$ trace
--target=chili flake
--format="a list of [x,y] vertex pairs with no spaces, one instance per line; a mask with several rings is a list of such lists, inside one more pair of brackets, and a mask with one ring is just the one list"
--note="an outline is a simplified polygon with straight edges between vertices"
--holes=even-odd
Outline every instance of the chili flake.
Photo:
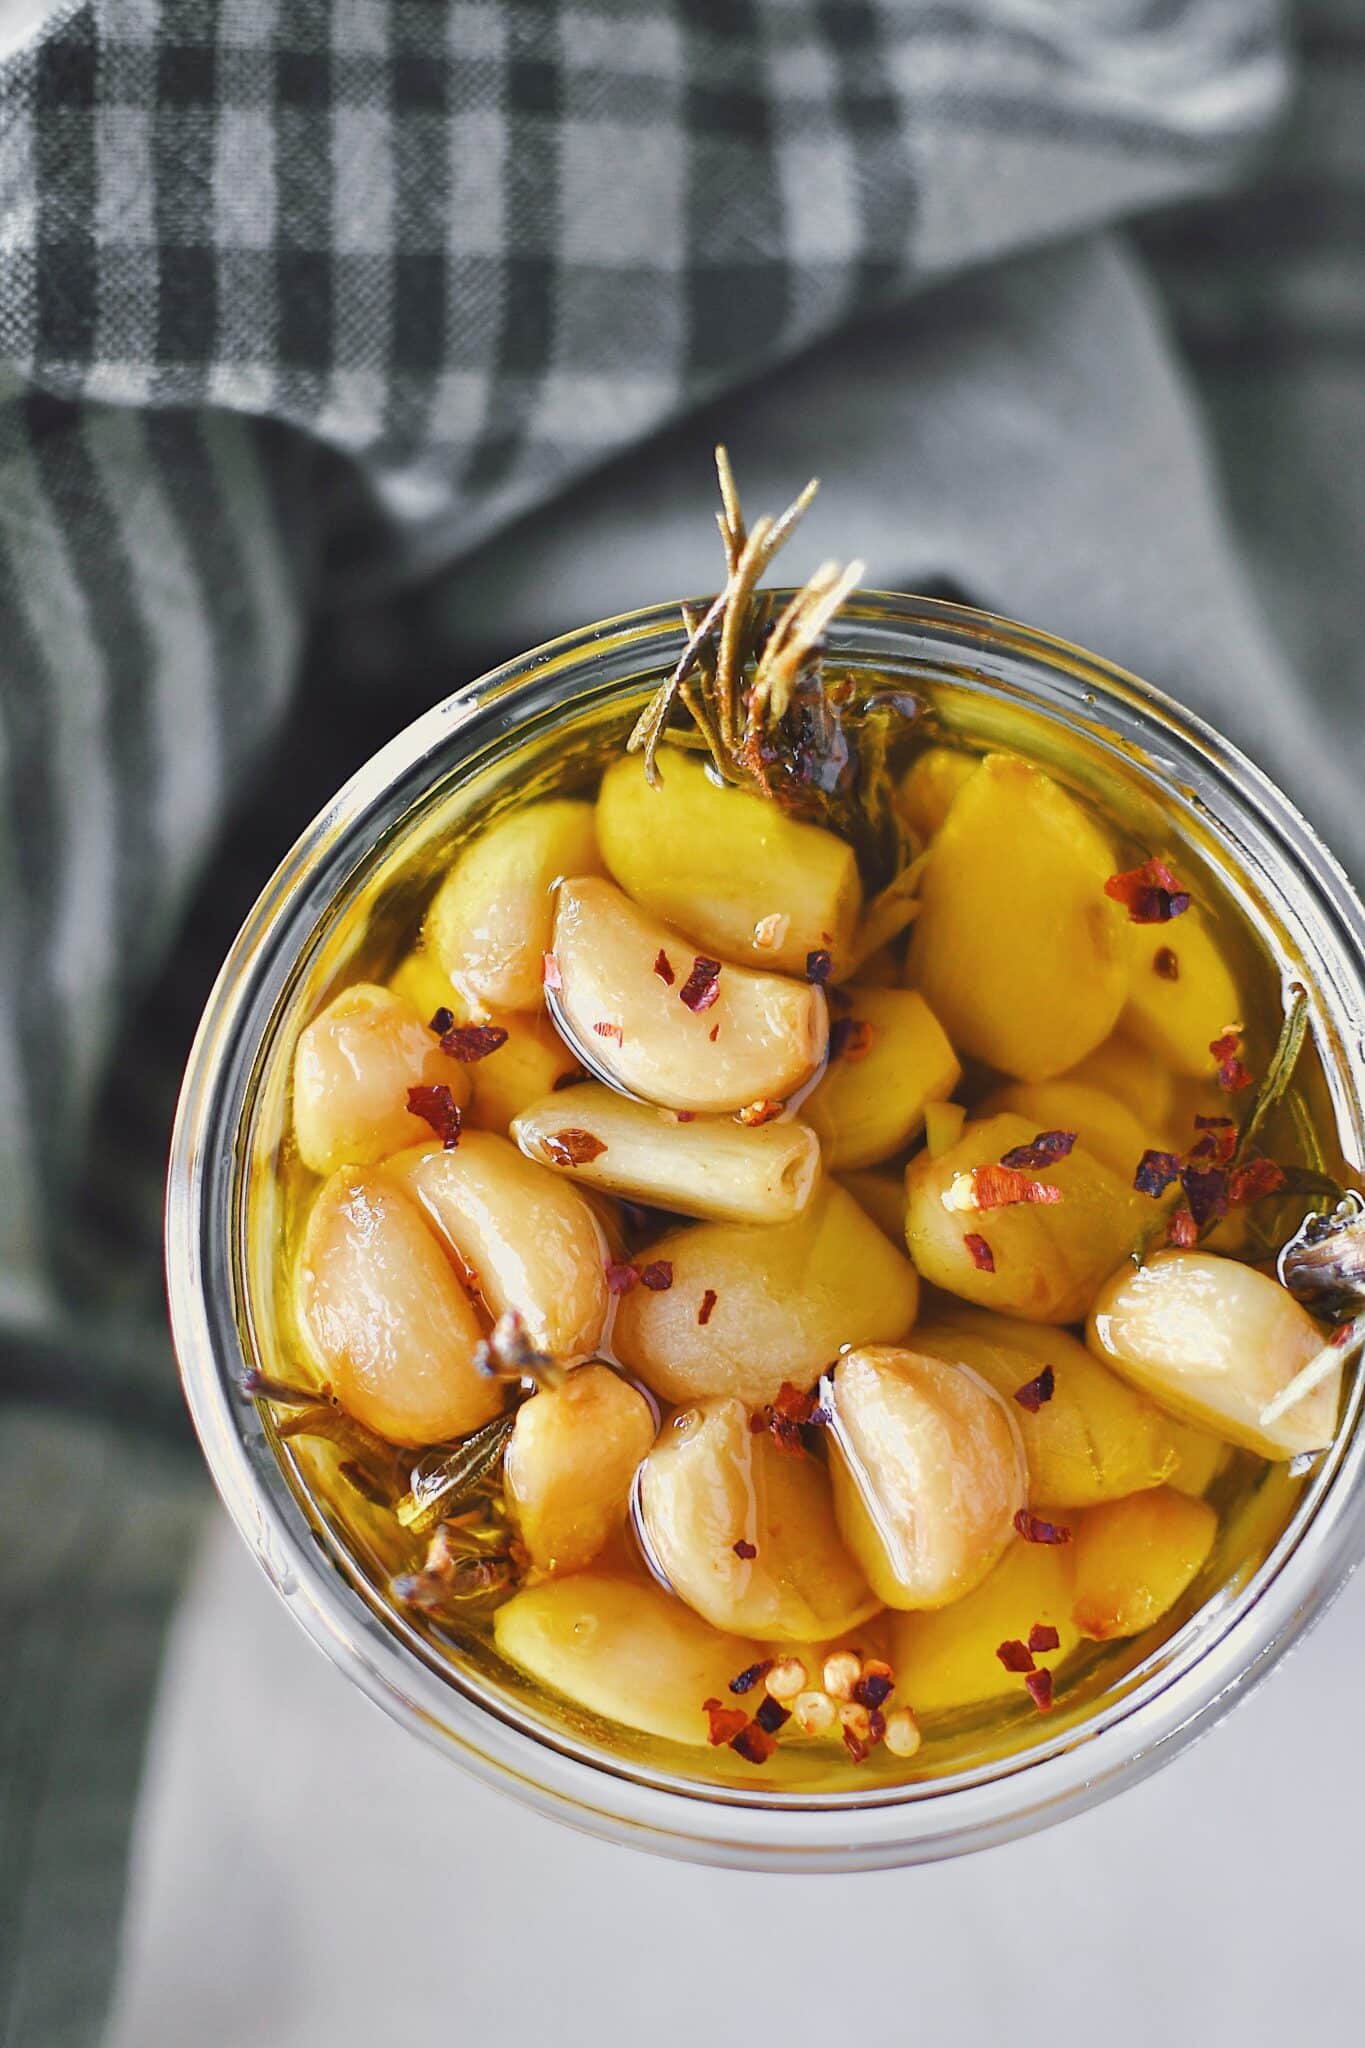
[[870,1710],[880,1709],[894,1689],[895,1681],[889,1666],[882,1665],[878,1660],[869,1660],[864,1664],[861,1676],[853,1687],[853,1700]]
[[1184,1249],[1194,1245],[1198,1235],[1198,1227],[1188,1206],[1183,1205],[1172,1213],[1167,1224],[1166,1240],[1169,1245]]
[[1174,950],[1166,945],[1157,949],[1153,957],[1153,967],[1156,974],[1162,979],[1173,982],[1179,979],[1179,960]]
[[656,956],[653,966],[653,972],[668,986],[673,986],[676,976],[665,950],[661,947]]
[[744,1759],[756,1765],[766,1762],[776,1748],[776,1739],[756,1722],[752,1721],[731,1739],[729,1746]]
[[713,1026],[708,1034],[709,1042],[715,1043],[719,1035],[719,1024]]
[[1017,1533],[1027,1542],[1049,1544],[1065,1543],[1071,1541],[1072,1531],[1068,1526],[1053,1523],[1036,1516],[1027,1508],[1022,1508],[1016,1513],[1013,1524]]
[[430,1020],[428,1028],[440,1038],[453,1027],[455,1020],[453,1011],[448,1006],[441,1006],[435,1012]]
[[1077,1139],[1077,1133],[1059,1130],[1051,1130],[1037,1134],[1031,1142],[1012,1149],[1001,1157],[1000,1165],[1008,1169],[1033,1170],[1046,1166],[1069,1155]]
[[1247,1162],[1231,1171],[1228,1177],[1227,1194],[1229,1205],[1238,1206],[1261,1199],[1280,1190],[1285,1184],[1285,1174],[1282,1168],[1272,1160],[1262,1158]]
[[775,1660],[767,1659],[756,1662],[739,1673],[728,1683],[728,1690],[733,1694],[742,1695],[747,1693],[764,1678]]
[[1202,1229],[1206,1224],[1227,1214],[1227,1196],[1228,1176],[1225,1169],[1215,1166],[1204,1168],[1188,1165],[1181,1170],[1180,1181],[1196,1231]]
[[506,1043],[509,1033],[505,1027],[486,1025],[456,1025],[443,1032],[440,1043],[442,1050],[463,1063],[473,1063],[485,1058]]
[[711,1746],[719,1746],[730,1741],[748,1725],[748,1717],[743,1709],[726,1707],[720,1700],[713,1697],[703,1702],[703,1710],[708,1716],[708,1741]]
[[952,1209],[986,1211],[996,1208],[1024,1203],[1046,1205],[1056,1204],[1063,1199],[1063,1190],[1054,1184],[1042,1182],[1015,1168],[1002,1164],[987,1164],[957,1175],[942,1199],[945,1207]]
[[1000,1642],[994,1653],[1006,1671],[1019,1674],[1033,1671],[1035,1667],[1032,1652],[1024,1642],[1018,1639],[1010,1639]]
[[1027,1643],[1030,1652],[1040,1654],[1057,1650],[1061,1644],[1058,1630],[1050,1624],[1035,1623],[1031,1627]]
[[762,1099],[745,1106],[736,1112],[736,1120],[747,1128],[760,1126],[782,1114],[784,1106],[781,1102],[770,1099]]
[[1138,1163],[1133,1183],[1134,1189],[1155,1199],[1160,1197],[1173,1182],[1179,1178],[1180,1164],[1177,1154],[1148,1148]]
[[996,1270],[993,1251],[987,1240],[978,1233],[966,1233],[963,1240],[964,1246],[977,1269],[986,1272],[992,1272]]
[[806,979],[819,986],[823,986],[829,979],[832,969],[832,956],[826,949],[810,950],[806,957]]
[[1133,870],[1110,876],[1104,884],[1105,895],[1126,907],[1130,921],[1139,924],[1164,923],[1182,914],[1190,907],[1191,899],[1170,869],[1160,860],[1153,858]]
[[622,1262],[608,1261],[603,1268],[609,1293],[614,1296],[624,1295],[634,1288],[641,1276],[633,1264]]
[[638,1271],[641,1284],[651,1291],[657,1292],[666,1291],[673,1285],[673,1267],[671,1260],[653,1260]]
[[1253,1076],[1239,1056],[1242,1039],[1242,1031],[1234,1026],[1209,1043],[1209,1049],[1217,1066],[1217,1077],[1221,1088],[1228,1093],[1237,1092],[1252,1084]]
[[546,951],[542,957],[542,975],[543,985],[550,990],[558,992],[562,989],[562,978],[557,958],[553,951]]
[[407,1106],[409,1111],[429,1124],[441,1141],[444,1149],[452,1149],[458,1145],[462,1126],[462,1112],[454,1100],[448,1083],[413,1086],[407,1090]]
[[732,1546],[734,1554],[742,1560],[747,1561],[754,1559],[758,1555],[756,1546],[745,1539],[739,1539]]
[[623,1028],[619,1023],[607,1021],[594,1022],[593,1029],[596,1035],[609,1039],[615,1039],[618,1045],[622,1045],[624,1037]]
[[715,1290],[708,1288],[704,1292],[698,1312],[697,1319],[699,1325],[704,1326],[709,1322],[718,1298]]
[[700,1014],[713,1005],[719,994],[718,982],[722,964],[717,960],[699,955],[694,957],[692,968],[679,993],[679,999],[694,1013]]
[[774,1735],[790,1717],[790,1709],[768,1694],[754,1712],[754,1721],[767,1735]]
[[1051,1671],[1046,1669],[1038,1669],[1028,1674],[1023,1682],[1039,1712],[1049,1712],[1053,1704],[1053,1679]]
[[554,1165],[574,1167],[591,1162],[607,1151],[606,1144],[589,1131],[577,1128],[568,1128],[547,1136],[542,1142],[544,1150]]
[[847,1016],[836,1018],[830,1028],[828,1046],[828,1056],[831,1061],[842,1057],[853,1064],[865,1057],[871,1047],[874,1029],[867,1021]]
[[1036,1414],[1052,1397],[1055,1390],[1055,1374],[1052,1365],[1046,1365],[1038,1375],[1015,1390],[1013,1398],[1027,1412]]

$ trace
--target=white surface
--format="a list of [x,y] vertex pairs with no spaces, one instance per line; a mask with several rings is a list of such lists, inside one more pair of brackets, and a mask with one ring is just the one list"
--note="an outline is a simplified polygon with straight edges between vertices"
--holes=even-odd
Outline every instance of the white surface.
[[1111,2048],[1299,2042],[1330,2048],[1362,2039],[1358,1970],[1359,1850],[1365,1818],[1365,1576],[1356,1580],[1309,1642],[1227,1724],[1149,1783],[1036,1839],[926,1870],[851,1878],[769,1878],[695,1869],[592,1843],[485,1790],[378,1712],[311,1648],[225,1521],[217,1521],[177,1632],[156,1732],[132,1894],[127,1960],[110,2048],[452,2048],[495,2040],[503,2048],[699,2048],[702,2042],[967,2048],[995,2040]]

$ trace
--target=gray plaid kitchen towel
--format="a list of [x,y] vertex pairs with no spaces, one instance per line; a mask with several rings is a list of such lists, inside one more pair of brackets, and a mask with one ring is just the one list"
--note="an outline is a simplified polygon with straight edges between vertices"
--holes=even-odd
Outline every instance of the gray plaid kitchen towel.
[[[11,2043],[83,2043],[97,2028],[111,1963],[127,1823],[161,1630],[202,1498],[180,1422],[156,1279],[156,1195],[168,1097],[211,959],[280,849],[364,744],[519,640],[708,581],[671,516],[704,466],[702,407],[736,406],[742,472],[781,492],[821,458],[849,507],[834,549],[865,551],[859,492],[885,540],[883,582],[932,573],[1134,662],[1232,725],[1360,850],[1347,756],[1322,744],[1286,661],[1359,692],[1358,622],[1323,593],[1348,589],[1360,515],[1362,279],[1345,197],[1359,169],[1361,37],[1329,9],[1309,19],[1309,91],[1253,186],[1249,168],[1288,98],[1291,72],[1271,0],[467,0],[26,0],[0,34],[0,1719],[0,2029]],[[1164,279],[1235,493],[1226,509],[1152,279]],[[1139,257],[1112,229],[1180,201]],[[898,470],[887,422],[902,417],[912,441]]]

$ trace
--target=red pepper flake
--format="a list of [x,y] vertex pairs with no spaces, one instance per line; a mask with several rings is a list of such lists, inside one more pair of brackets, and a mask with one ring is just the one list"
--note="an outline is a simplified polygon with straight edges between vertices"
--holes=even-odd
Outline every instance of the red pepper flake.
[[736,1120],[746,1127],[756,1127],[762,1125],[783,1113],[784,1106],[781,1102],[770,1099],[761,1099],[742,1108],[736,1113]]
[[435,1012],[430,1020],[428,1028],[437,1036],[441,1037],[452,1028],[455,1022],[454,1013],[449,1007],[441,1006]]
[[1133,1183],[1135,1190],[1156,1199],[1163,1195],[1167,1188],[1180,1177],[1180,1164],[1177,1154],[1148,1148],[1138,1163]]
[[641,1284],[649,1290],[656,1292],[667,1291],[673,1285],[673,1266],[671,1260],[653,1260],[640,1269],[639,1276]]
[[623,1027],[618,1023],[606,1021],[599,1021],[594,1023],[593,1028],[594,1032],[601,1037],[610,1039],[614,1038],[618,1045],[623,1044]]
[[815,1392],[802,1392],[791,1383],[783,1381],[775,1400],[750,1416],[749,1427],[753,1434],[771,1433],[779,1448],[795,1454],[804,1454],[806,1447],[801,1433],[803,1426],[828,1423],[829,1418],[825,1411],[817,1406]]
[[790,1717],[790,1709],[774,1698],[768,1695],[754,1712],[754,1722],[768,1735],[774,1735]]
[[715,1043],[719,1035],[719,1024],[713,1026],[708,1034],[709,1042]]
[[759,1766],[770,1758],[777,1746],[775,1737],[762,1728],[755,1719],[731,1739],[729,1746],[748,1762]]
[[1164,923],[1184,913],[1190,906],[1191,898],[1168,867],[1154,857],[1133,870],[1111,876],[1104,883],[1105,895],[1126,907],[1130,921],[1140,924]]
[[[872,1717],[869,1713],[867,1720],[867,1740],[863,1737],[858,1727],[845,1720],[842,1725],[841,1732],[843,1743],[852,1760],[859,1764],[865,1762],[870,1754],[875,1738],[872,1725]],[[878,1714],[877,1719],[884,1725],[883,1717]]]
[[732,1546],[734,1554],[743,1561],[753,1560],[758,1555],[756,1546],[744,1539],[739,1539]]
[[1285,1184],[1284,1170],[1274,1161],[1262,1158],[1247,1162],[1231,1171],[1228,1177],[1227,1198],[1230,1205],[1237,1206],[1256,1201],[1279,1191]]
[[614,1296],[621,1296],[632,1290],[641,1276],[633,1264],[623,1262],[607,1261],[604,1267],[604,1271],[609,1293]]
[[1228,1165],[1237,1150],[1237,1134],[1236,1129],[1229,1118],[1226,1129],[1207,1129],[1190,1149],[1188,1156],[1190,1161],[1209,1160],[1219,1167]]
[[484,1025],[456,1025],[444,1032],[440,1040],[442,1050],[463,1063],[477,1062],[493,1053],[506,1043],[509,1034],[505,1027]]
[[1328,1341],[1331,1348],[1343,1348],[1352,1342],[1354,1334],[1354,1322],[1348,1322],[1341,1325],[1332,1335]]
[[676,979],[675,973],[672,967],[665,950],[661,947],[656,956],[653,966],[653,972],[668,986],[672,986]]
[[972,1203],[978,1210],[987,1211],[995,1208],[1020,1204],[1052,1205],[1062,1201],[1063,1191],[1058,1186],[1033,1179],[1027,1173],[1003,1164],[979,1166],[971,1171]]
[[748,1726],[748,1716],[742,1708],[729,1708],[718,1699],[710,1698],[703,1702],[703,1709],[708,1718],[708,1741],[713,1747],[729,1742]]
[[1179,980],[1179,965],[1178,956],[1172,948],[1164,946],[1157,949],[1153,958],[1153,967],[1156,974],[1164,980],[1172,982]]
[[1065,1543],[1071,1541],[1072,1531],[1068,1526],[1052,1523],[1036,1516],[1028,1508],[1022,1508],[1016,1513],[1013,1524],[1017,1533],[1027,1542],[1049,1544]]
[[996,1270],[993,1251],[987,1240],[978,1233],[966,1233],[963,1240],[964,1246],[977,1269],[986,1272],[992,1272]]
[[828,982],[832,969],[832,956],[828,950],[820,949],[809,951],[806,957],[805,973],[807,980],[819,986],[823,986]]
[[1168,1245],[1181,1249],[1193,1247],[1197,1239],[1199,1229],[1189,1208],[1183,1205],[1173,1212],[1167,1223],[1166,1240]]
[[887,1671],[876,1669],[869,1670],[865,1667],[862,1675],[851,1690],[854,1701],[873,1711],[880,1709],[894,1690],[894,1677]]
[[1053,1677],[1051,1671],[1046,1669],[1038,1669],[1028,1674],[1024,1679],[1025,1686],[1039,1712],[1049,1712],[1053,1705]]
[[1239,1056],[1242,1039],[1241,1031],[1234,1028],[1227,1031],[1211,1042],[1209,1049],[1217,1066],[1217,1075],[1220,1087],[1227,1093],[1237,1092],[1252,1084],[1253,1076]]
[[831,1061],[842,1058],[854,1064],[866,1056],[873,1042],[873,1027],[865,1020],[844,1016],[836,1019],[831,1026],[828,1044],[828,1056]]
[[607,1145],[590,1132],[579,1128],[568,1128],[547,1136],[543,1141],[543,1148],[554,1165],[574,1167],[591,1162],[607,1151]]
[[1227,1196],[1228,1176],[1225,1168],[1214,1166],[1204,1168],[1188,1165],[1181,1170],[1180,1181],[1196,1231],[1203,1229],[1206,1224],[1227,1214],[1228,1204]]
[[562,977],[556,955],[553,951],[545,951],[542,956],[542,979],[544,987],[556,992],[562,990]]
[[409,1112],[426,1121],[441,1140],[444,1149],[453,1149],[458,1145],[461,1133],[462,1115],[460,1107],[455,1103],[449,1086],[443,1083],[410,1087],[407,1092],[407,1105]]
[[734,1695],[745,1695],[760,1682],[772,1668],[774,1660],[766,1659],[754,1663],[740,1672],[728,1684],[728,1690]]
[[1048,1165],[1069,1155],[1077,1139],[1077,1133],[1057,1130],[1038,1133],[1031,1142],[1015,1148],[1003,1155],[1000,1164],[1007,1169],[1032,1171]]
[[701,955],[694,957],[692,968],[679,993],[679,999],[694,1013],[699,1014],[711,1007],[718,998],[719,990],[718,981],[722,964],[717,960]]
[[1028,1650],[1036,1655],[1057,1650],[1061,1644],[1058,1630],[1050,1624],[1034,1623],[1031,1628],[1027,1642]]
[[1015,1390],[1013,1397],[1017,1403],[1029,1413],[1037,1413],[1043,1405],[1051,1399],[1055,1390],[1055,1374],[1051,1365],[1046,1365],[1038,1375]]
[[704,1292],[697,1316],[698,1325],[704,1326],[709,1322],[718,1298],[715,1290],[708,1288]]
[[671,1113],[678,1123],[689,1123],[695,1119],[697,1113],[687,1110],[678,1110]]
[[1034,1658],[1028,1646],[1020,1639],[1008,1639],[1000,1643],[995,1650],[995,1655],[1006,1671],[1018,1674],[1034,1671]]

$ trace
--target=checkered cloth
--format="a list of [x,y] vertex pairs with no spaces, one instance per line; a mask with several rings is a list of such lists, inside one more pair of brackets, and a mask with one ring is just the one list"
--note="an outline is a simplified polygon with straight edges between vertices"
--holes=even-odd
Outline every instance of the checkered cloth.
[[[1110,0],[1078,10],[1031,0],[466,0],[100,0],[35,9],[37,24],[0,42],[0,1321],[0,1570],[11,1721],[2,1797],[14,1834],[0,1861],[0,1999],[17,2043],[87,2040],[109,1967],[127,1804],[158,1633],[196,1508],[160,1315],[154,1251],[157,1157],[175,1056],[203,992],[185,920],[221,939],[264,873],[279,815],[249,801],[289,738],[305,651],[342,603],[400,619],[422,579],[499,560],[500,538],[605,463],[723,393],[752,388],[897,300],[1233,181],[1283,102],[1287,73],[1272,0]],[[1194,328],[1220,318],[1178,233],[1161,251]],[[325,644],[373,699],[384,678],[340,638]],[[465,677],[448,647],[424,676],[429,698]],[[209,867],[235,817],[235,860]],[[673,588],[666,565],[640,601]]]

